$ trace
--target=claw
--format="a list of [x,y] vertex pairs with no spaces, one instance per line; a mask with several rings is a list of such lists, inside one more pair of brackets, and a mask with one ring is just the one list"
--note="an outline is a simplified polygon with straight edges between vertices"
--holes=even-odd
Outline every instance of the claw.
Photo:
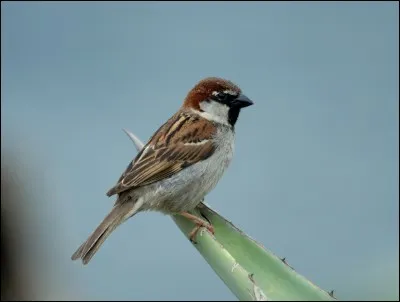
[[213,235],[215,234],[215,232],[214,228],[211,224],[207,224],[209,225],[205,226],[209,232]]
[[196,242],[195,238],[201,226],[197,225],[189,234],[188,236],[190,240],[193,244],[197,244],[197,240]]
[[193,221],[196,225],[195,227],[188,235],[189,238],[192,243],[197,244],[197,243],[194,238],[195,238],[198,232],[201,227],[205,227],[210,233],[214,235],[215,233],[214,227],[210,224],[194,215],[185,212],[179,214]]

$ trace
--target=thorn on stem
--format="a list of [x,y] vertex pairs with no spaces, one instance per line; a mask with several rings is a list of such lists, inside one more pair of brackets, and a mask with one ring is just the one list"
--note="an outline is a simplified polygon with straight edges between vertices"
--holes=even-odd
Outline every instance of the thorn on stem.
[[254,273],[249,274],[248,276],[252,283],[255,283],[254,277]]
[[285,257],[281,258],[281,260],[282,262],[293,270],[294,270],[292,266],[290,266],[286,260],[286,257]]

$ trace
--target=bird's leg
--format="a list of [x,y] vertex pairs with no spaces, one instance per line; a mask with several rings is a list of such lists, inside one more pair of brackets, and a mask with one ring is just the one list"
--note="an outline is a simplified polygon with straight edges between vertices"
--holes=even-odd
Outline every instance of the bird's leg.
[[196,224],[195,228],[189,233],[189,239],[193,242],[195,242],[194,238],[201,227],[204,227],[213,234],[214,234],[214,230],[213,226],[209,223],[205,221],[194,215],[187,212],[181,212],[180,215],[187,218],[192,221]]

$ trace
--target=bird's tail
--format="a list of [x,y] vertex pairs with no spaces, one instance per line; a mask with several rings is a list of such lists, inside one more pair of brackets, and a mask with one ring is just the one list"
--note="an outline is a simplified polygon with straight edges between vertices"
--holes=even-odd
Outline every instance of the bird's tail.
[[90,236],[76,251],[71,258],[73,260],[82,259],[83,264],[87,264],[95,254],[110,234],[123,222],[127,219],[132,216],[137,212],[139,208],[139,204],[131,202],[125,202],[120,204],[117,203],[108,215],[104,219],[100,224]]

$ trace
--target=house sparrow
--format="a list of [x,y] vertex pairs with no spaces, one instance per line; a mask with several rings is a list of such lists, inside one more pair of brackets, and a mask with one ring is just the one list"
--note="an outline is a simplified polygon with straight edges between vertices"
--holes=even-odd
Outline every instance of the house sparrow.
[[207,222],[190,213],[216,185],[231,161],[234,149],[234,128],[241,109],[254,103],[242,93],[240,88],[230,81],[220,78],[210,77],[200,81],[190,90],[181,107],[170,119],[157,130],[148,142],[126,169],[119,179],[116,185],[107,192],[108,197],[117,194],[117,199],[111,211],[91,235],[77,250],[72,256],[71,260],[82,259],[83,264],[87,264],[110,234],[122,223],[137,213],[144,211],[156,211],[171,215],[181,215],[193,221],[197,225],[188,236],[192,241],[200,227],[206,227],[210,232],[214,233],[213,227]]

